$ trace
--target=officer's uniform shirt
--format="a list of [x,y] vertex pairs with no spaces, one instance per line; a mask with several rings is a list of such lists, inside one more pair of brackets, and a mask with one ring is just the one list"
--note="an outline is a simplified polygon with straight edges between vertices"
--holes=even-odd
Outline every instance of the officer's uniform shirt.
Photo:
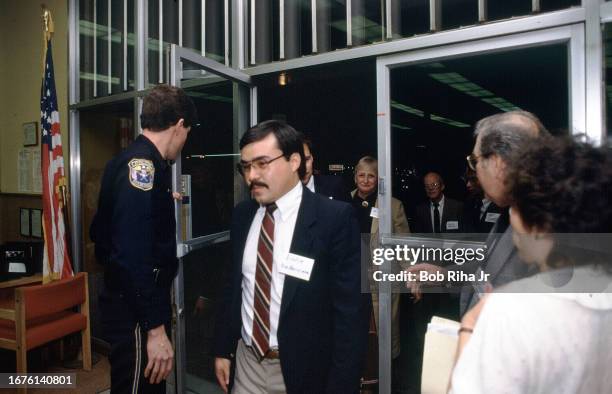
[[105,285],[107,290],[121,293],[122,298],[126,300],[133,318],[145,331],[169,322],[171,317],[170,287],[177,269],[174,207],[171,184],[172,179],[170,166],[150,140],[141,134],[130,146],[107,164],[102,182],[98,211],[92,225],[91,236],[96,244],[96,256],[106,261]]

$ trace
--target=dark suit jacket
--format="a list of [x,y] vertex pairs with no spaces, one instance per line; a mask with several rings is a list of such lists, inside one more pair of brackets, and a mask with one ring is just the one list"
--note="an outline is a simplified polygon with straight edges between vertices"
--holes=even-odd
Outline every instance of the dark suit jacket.
[[508,208],[499,208],[494,202],[490,202],[484,214],[481,215],[480,207],[482,203],[479,206],[478,202],[483,200],[480,198],[475,199],[469,199],[464,206],[464,232],[469,233],[475,233],[488,234],[496,223],[493,220],[487,221],[487,214],[500,214]]
[[313,175],[315,188],[316,193],[318,193],[333,199],[347,202],[351,202],[351,197],[349,191],[345,186],[341,177],[336,176],[322,175]]
[[[478,269],[482,269],[486,273],[490,274],[489,279],[489,283],[495,288],[516,280],[529,276],[535,272],[533,267],[523,262],[520,257],[512,239],[512,229],[508,222],[508,214],[506,209],[493,227],[486,240],[487,250],[487,256],[484,262],[467,263],[462,266],[453,266],[454,270],[460,270],[467,273],[477,273]],[[469,282],[461,289],[460,302],[460,315],[462,316],[478,302],[479,298],[475,293],[474,286]]]
[[[440,228],[443,233],[452,232],[458,233],[463,231],[463,204],[456,200],[451,199],[445,196]],[[430,201],[429,200],[424,203],[417,206],[415,218],[415,233],[433,233],[430,205]],[[447,230],[447,224],[450,221],[456,221],[458,225],[458,229],[454,230]]]
[[[360,239],[359,228],[351,206],[345,203],[334,201],[312,192],[304,187],[290,250],[295,254],[315,259],[309,282],[289,276],[285,276],[278,330],[279,353],[284,380],[288,393],[358,393],[368,331],[368,298],[361,293],[360,258]],[[219,311],[217,322],[215,353],[217,357],[232,358],[241,337],[242,263],[245,245],[251,224],[259,205],[251,199],[235,206],[231,229],[231,235],[233,256],[230,276],[219,304],[224,309]]]

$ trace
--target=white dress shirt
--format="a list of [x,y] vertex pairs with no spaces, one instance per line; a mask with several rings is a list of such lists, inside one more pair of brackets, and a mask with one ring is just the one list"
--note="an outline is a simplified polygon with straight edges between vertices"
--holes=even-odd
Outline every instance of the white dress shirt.
[[[278,347],[277,333],[285,275],[279,272],[280,261],[285,260],[290,250],[299,207],[302,199],[303,187],[300,181],[296,186],[276,201],[277,208],[273,214],[275,222],[274,227],[274,236],[270,310],[270,334],[269,343],[271,348]],[[253,325],[254,305],[255,277],[257,261],[257,249],[261,227],[266,208],[260,205],[252,222],[246,241],[242,262],[242,304],[241,308],[242,324],[242,338],[245,344],[251,346]]]
[[[438,203],[440,205],[438,206],[440,221],[440,227],[441,231],[442,231],[446,230],[442,228],[442,221],[444,204],[445,198],[443,194],[442,197]],[[430,201],[430,213],[432,226],[432,230],[435,230],[434,211],[434,203]]]
[[480,220],[482,221],[488,208],[492,201],[487,198],[483,198],[482,201],[482,206],[480,210],[480,214],[479,219]]
[[314,179],[314,175],[311,175],[309,180],[307,184],[306,185],[307,188],[314,193],[316,193],[315,188]]

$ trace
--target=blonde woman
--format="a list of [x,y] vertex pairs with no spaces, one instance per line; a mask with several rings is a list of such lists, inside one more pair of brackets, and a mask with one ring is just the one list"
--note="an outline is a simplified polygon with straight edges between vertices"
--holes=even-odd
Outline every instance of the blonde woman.
[[[379,232],[379,216],[377,196],[378,176],[378,164],[376,158],[369,156],[364,156],[358,162],[355,167],[355,180],[356,189],[351,192],[353,205],[359,222],[362,234],[370,233],[372,240],[377,240]],[[392,197],[391,202],[392,228],[392,233],[410,233],[409,225],[405,214],[403,205],[401,201]],[[392,358],[396,358],[400,352],[399,308],[400,302],[400,298],[398,293],[392,294]],[[373,290],[372,297],[373,308],[376,324],[378,328],[378,294]]]

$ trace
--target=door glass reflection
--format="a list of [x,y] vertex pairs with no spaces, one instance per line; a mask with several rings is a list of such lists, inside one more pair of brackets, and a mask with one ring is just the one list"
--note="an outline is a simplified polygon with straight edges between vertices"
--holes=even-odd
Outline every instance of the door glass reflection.
[[[390,76],[391,112],[392,189],[394,196],[402,201],[413,232],[426,233],[419,217],[417,207],[430,201],[425,191],[425,183],[429,182],[429,189],[438,189],[426,175],[430,172],[439,173],[442,179],[444,198],[457,200],[467,208],[475,200],[473,192],[468,192],[466,183],[467,177],[465,157],[472,152],[474,126],[478,120],[497,113],[518,110],[533,112],[553,134],[567,134],[569,125],[567,45],[560,44],[418,64],[393,69]],[[439,387],[441,376],[422,371],[425,335],[429,321],[434,315],[457,320],[459,313],[459,296],[455,294],[430,294],[415,303],[409,294],[402,294],[400,301],[400,354],[394,361],[393,392],[437,392],[433,387]],[[442,391],[446,388],[445,376]]]
[[[94,216],[98,208],[98,200],[102,177],[107,162],[128,146],[135,139],[134,120],[134,107],[132,100],[84,109],[80,111],[80,143],[81,163],[80,167],[81,187],[81,211],[83,248],[82,259],[82,270],[88,272],[90,291],[90,305],[91,311],[98,311],[97,298],[98,290],[103,284],[103,277],[104,267],[96,261],[94,250],[94,244],[91,240],[89,230]],[[99,313],[91,313],[92,336],[100,337]]]
[[191,239],[229,229],[230,214],[233,207],[234,197],[233,113],[232,94],[232,83],[227,81],[220,81],[216,83],[185,88],[186,92],[195,102],[201,123],[199,127],[193,127],[183,150],[181,165],[183,174],[191,175],[191,195],[189,201],[191,205]]
[[606,83],[605,89],[606,95],[606,125],[608,145],[612,145],[612,72],[612,24],[609,23],[604,25],[603,32],[604,55],[605,63],[604,76]]
[[192,252],[182,259],[184,274],[185,329],[186,358],[187,362],[186,388],[189,392],[206,394],[219,393],[223,392],[218,385],[214,373],[214,358],[213,347],[216,310],[219,306],[217,302],[224,283],[224,272],[230,261],[231,250],[229,241],[220,244],[208,246]]

